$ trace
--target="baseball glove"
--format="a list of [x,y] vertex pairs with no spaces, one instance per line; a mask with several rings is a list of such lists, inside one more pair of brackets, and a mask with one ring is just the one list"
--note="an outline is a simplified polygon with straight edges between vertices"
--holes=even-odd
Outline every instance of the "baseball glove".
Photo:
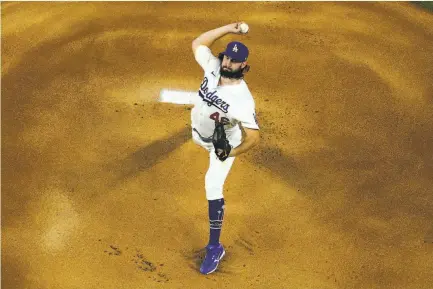
[[232,147],[229,143],[225,133],[224,126],[222,122],[216,121],[215,123],[215,127],[212,139],[213,144],[215,149],[215,153],[219,159],[219,160],[223,161],[227,159],[231,151]]

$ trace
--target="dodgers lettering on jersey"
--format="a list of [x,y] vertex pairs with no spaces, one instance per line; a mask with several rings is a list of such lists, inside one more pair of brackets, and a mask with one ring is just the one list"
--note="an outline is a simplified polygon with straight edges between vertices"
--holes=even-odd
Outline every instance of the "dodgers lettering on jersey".
[[209,105],[207,106],[212,106],[212,105],[216,107],[225,113],[227,113],[230,106],[231,105],[227,103],[220,98],[218,97],[216,89],[215,91],[209,92],[208,83],[208,78],[204,76],[204,80],[200,86],[200,90],[198,91],[199,95],[202,99],[204,101]]
[[204,70],[204,77],[197,94],[197,98],[193,101],[194,107],[191,112],[191,122],[193,127],[203,136],[208,137],[212,135],[215,127],[215,120],[224,121],[226,130],[229,135],[235,131],[240,130],[239,123],[246,128],[259,129],[255,114],[255,105],[254,100],[244,80],[235,85],[227,85],[219,86],[218,84],[220,77],[220,69],[221,61],[213,55],[208,47],[204,46],[199,46],[196,51],[195,56],[196,60]]

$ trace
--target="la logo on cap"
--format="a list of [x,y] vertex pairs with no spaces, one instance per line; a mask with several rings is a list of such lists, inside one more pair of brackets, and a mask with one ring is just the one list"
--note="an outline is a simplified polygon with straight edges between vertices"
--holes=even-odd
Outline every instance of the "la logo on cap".
[[237,44],[235,44],[234,48],[233,46],[233,51],[237,53],[238,51]]

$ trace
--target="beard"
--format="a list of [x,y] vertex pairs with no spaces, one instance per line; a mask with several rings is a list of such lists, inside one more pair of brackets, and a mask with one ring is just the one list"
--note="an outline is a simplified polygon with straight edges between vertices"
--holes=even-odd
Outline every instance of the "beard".
[[224,70],[224,69],[221,65],[220,69],[220,73],[221,77],[235,79],[239,79],[243,77],[243,70],[244,69],[240,68],[234,71]]

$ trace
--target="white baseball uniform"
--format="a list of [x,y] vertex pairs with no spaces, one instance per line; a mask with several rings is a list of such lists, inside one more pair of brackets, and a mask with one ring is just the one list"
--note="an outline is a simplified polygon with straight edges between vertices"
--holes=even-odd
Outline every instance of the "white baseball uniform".
[[205,179],[206,198],[209,200],[214,200],[223,198],[223,186],[226,178],[234,161],[235,157],[229,157],[224,161],[220,161],[215,154],[213,145],[211,140],[215,127],[215,119],[225,123],[225,128],[228,140],[233,147],[239,146],[242,140],[242,132],[239,126],[240,122],[244,128],[259,129],[255,114],[255,103],[245,81],[241,80],[240,84],[219,86],[221,61],[213,55],[208,47],[201,45],[195,50],[195,58],[204,71],[204,78],[200,86],[198,93],[193,96],[192,103],[194,106],[191,112],[191,123],[193,130],[192,134],[194,142],[209,151],[210,163]]

